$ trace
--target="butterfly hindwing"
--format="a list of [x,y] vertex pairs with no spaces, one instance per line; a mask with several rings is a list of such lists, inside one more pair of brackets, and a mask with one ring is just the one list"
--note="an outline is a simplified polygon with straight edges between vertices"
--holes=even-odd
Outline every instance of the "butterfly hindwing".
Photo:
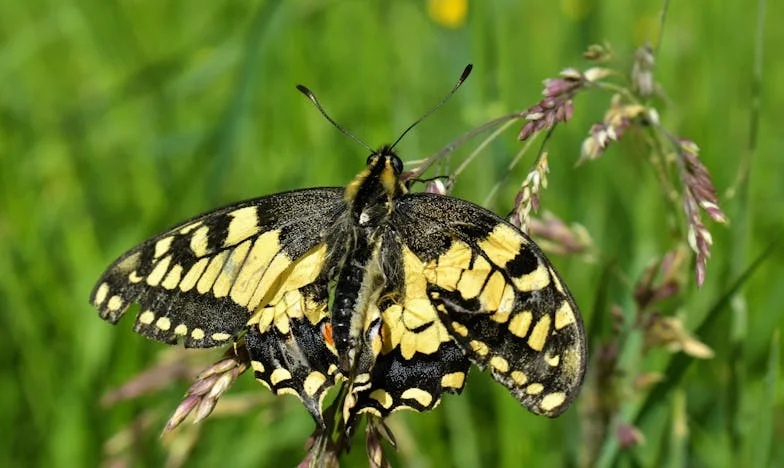
[[399,235],[393,230],[387,230],[378,254],[386,282],[385,290],[380,296],[377,307],[380,312],[375,360],[368,385],[353,386],[347,398],[343,414],[350,428],[359,414],[369,413],[382,418],[399,409],[426,411],[434,408],[439,402],[443,393],[461,393],[471,363],[463,352],[452,339],[448,331],[443,325],[427,294],[427,285],[424,273],[424,265],[402,241]]
[[191,219],[143,243],[122,256],[110,266],[95,286],[90,299],[104,319],[115,324],[133,302],[138,302],[142,306],[135,323],[136,331],[149,338],[170,343],[182,339],[187,347],[207,347],[219,345],[243,332],[256,309],[292,289],[297,289],[316,280],[324,260],[325,245],[322,241],[324,231],[343,208],[340,189],[322,188],[281,193],[228,206]]
[[428,354],[417,354],[415,359],[402,357],[400,347],[396,347],[386,354],[379,355],[373,368],[370,386],[348,397],[345,408],[347,427],[353,427],[359,414],[368,413],[383,418],[398,410],[405,409],[420,411],[429,411],[437,406],[443,393],[460,393],[464,386],[471,363],[460,348],[453,342],[446,342],[441,344],[435,352]]
[[320,426],[324,426],[322,411],[322,401],[328,389],[335,384],[338,375],[337,356],[331,342],[331,327],[327,308],[329,300],[327,281],[319,281],[285,293],[279,301],[271,303],[254,317],[244,339],[256,377],[276,394],[290,393],[299,398]]
[[575,303],[550,263],[535,244],[519,230],[489,211],[463,200],[432,194],[416,194],[403,197],[397,202],[394,225],[404,243],[423,264],[428,299],[451,338],[479,368],[489,368],[495,380],[505,385],[516,398],[534,413],[555,416],[565,410],[579,389],[584,374],[587,354],[583,326]]

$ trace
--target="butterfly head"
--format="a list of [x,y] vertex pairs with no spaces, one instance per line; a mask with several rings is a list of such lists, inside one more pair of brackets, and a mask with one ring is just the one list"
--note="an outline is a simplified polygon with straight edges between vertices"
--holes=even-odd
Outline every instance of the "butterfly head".
[[357,175],[353,181],[347,186],[343,198],[352,205],[357,216],[375,211],[388,213],[392,211],[394,199],[406,193],[407,189],[400,180],[400,176],[403,170],[403,163],[392,147],[385,145],[368,156],[365,169]]
[[383,165],[385,169],[389,169],[394,175],[399,177],[403,170],[403,164],[401,160],[397,155],[393,147],[386,145],[369,155],[366,162],[367,166],[371,167],[379,164]]
[[390,199],[403,193],[407,190],[400,182],[400,176],[403,170],[403,163],[392,147],[385,145],[369,156],[366,162],[367,166],[371,173],[377,173],[379,182]]

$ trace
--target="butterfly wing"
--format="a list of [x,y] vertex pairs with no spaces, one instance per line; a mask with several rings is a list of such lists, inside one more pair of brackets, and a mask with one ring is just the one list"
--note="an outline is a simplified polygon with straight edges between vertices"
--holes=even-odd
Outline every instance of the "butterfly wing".
[[172,344],[181,339],[187,347],[213,347],[244,335],[256,377],[278,393],[293,393],[300,397],[319,422],[321,416],[320,399],[334,381],[334,372],[328,372],[336,359],[324,339],[324,329],[328,322],[328,259],[327,232],[345,210],[341,188],[322,188],[281,193],[228,206],[191,219],[143,243],[120,257],[101,277],[92,292],[90,302],[97,307],[102,318],[115,324],[133,302],[139,303],[142,311],[136,316],[135,330],[146,337]]
[[[540,249],[523,233],[491,212],[469,202],[454,198],[424,193],[404,196],[397,201],[392,224],[402,240],[421,265],[428,299],[440,319],[439,323],[474,364],[483,369],[489,368],[494,379],[506,386],[521,403],[536,414],[556,416],[567,408],[582,384],[587,358],[586,341],[582,321],[572,296]],[[417,340],[433,341],[416,334]]]
[[395,411],[403,409],[426,411],[434,408],[439,403],[443,393],[461,393],[471,363],[443,325],[428,296],[424,265],[404,243],[398,233],[391,229],[385,232],[377,261],[381,264],[386,284],[377,305],[378,316],[368,321],[371,331],[364,334],[376,340],[374,363],[368,384],[351,386],[344,405],[344,417],[347,427],[353,428],[359,414],[366,413],[383,418]]

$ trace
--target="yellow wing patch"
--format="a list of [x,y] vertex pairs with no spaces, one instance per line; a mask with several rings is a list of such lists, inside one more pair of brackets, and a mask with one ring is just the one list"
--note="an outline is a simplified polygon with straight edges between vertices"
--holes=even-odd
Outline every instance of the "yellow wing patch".
[[518,255],[523,245],[527,243],[523,237],[511,227],[505,224],[498,224],[490,234],[483,240],[478,243],[479,249],[488,256],[491,262],[497,265],[504,265]]
[[229,215],[232,218],[229,224],[227,233],[223,243],[224,247],[229,247],[237,244],[256,235],[259,231],[259,227],[258,210],[253,206],[249,206],[230,212]]
[[441,344],[451,340],[450,336],[446,329],[441,322],[427,295],[427,283],[424,273],[425,267],[418,257],[408,248],[404,247],[402,253],[402,261],[405,274],[405,294],[401,303],[395,303],[382,312],[382,353],[387,354],[399,345],[402,356],[406,359],[412,359],[416,353],[431,354],[438,350]]
[[[307,317],[311,324],[317,323],[325,312],[323,306],[315,303],[301,294],[299,289],[314,282],[317,278],[326,253],[326,244],[320,244],[312,249],[295,262],[277,261],[278,268],[271,268],[265,272],[256,291],[265,291],[264,299],[248,321],[249,325],[256,324],[261,332],[266,332],[273,324],[283,334],[288,333],[290,328],[290,319]],[[268,274],[274,274],[275,285],[265,279]],[[286,265],[286,269],[281,269],[281,265]],[[274,258],[280,258],[282,253]]]

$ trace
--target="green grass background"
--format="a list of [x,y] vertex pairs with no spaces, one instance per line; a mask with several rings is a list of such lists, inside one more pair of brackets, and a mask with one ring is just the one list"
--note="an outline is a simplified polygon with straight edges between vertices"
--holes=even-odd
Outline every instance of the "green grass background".
[[[399,146],[404,160],[423,158],[474,126],[503,113],[524,109],[540,99],[541,81],[568,66],[584,66],[580,54],[590,43],[609,41],[619,57],[631,57],[636,46],[657,37],[660,1],[472,1],[464,26],[449,30],[432,19],[422,1],[204,1],[31,0],[0,2],[0,377],[0,466],[97,466],[103,462],[103,443],[141,412],[151,410],[165,419],[189,384],[183,380],[156,394],[109,408],[99,406],[100,396],[149,366],[165,347],[131,333],[129,318],[117,328],[102,322],[86,299],[102,270],[126,249],[179,220],[229,202],[300,187],[345,184],[362,167],[367,152],[333,129],[293,86],[300,82],[312,88],[336,120],[374,146],[388,142],[450,88],[466,63],[475,64],[473,75],[451,102],[412,132]],[[771,339],[784,325],[783,250],[772,251],[729,304],[707,315],[758,255],[781,236],[784,225],[784,63],[780,58],[784,30],[775,23],[784,15],[781,1],[767,4],[758,148],[748,153],[757,7],[753,2],[698,0],[671,4],[655,75],[668,94],[661,120],[669,129],[698,143],[732,223],[727,227],[708,224],[716,240],[704,288],[688,290],[678,314],[717,354],[713,360],[692,363],[679,383],[657,399],[640,428],[648,441],[635,449],[608,458],[623,466],[784,466],[784,426],[780,350]],[[618,144],[598,161],[575,168],[582,138],[603,113],[608,96],[597,94],[577,98],[575,118],[557,131],[550,148],[550,184],[541,201],[545,208],[589,228],[599,250],[630,281],[675,241],[667,225],[667,211],[641,145]],[[536,466],[573,464],[586,442],[579,431],[582,401],[557,421],[531,415],[487,376],[475,371],[462,397],[447,397],[433,413],[394,415],[402,450],[392,458],[398,466]],[[187,466],[292,466],[303,457],[302,446],[313,426],[305,410],[289,396],[239,416],[207,419]],[[607,314],[609,302],[631,307],[630,285],[615,277],[603,288],[605,264],[553,257],[589,323]],[[490,147],[458,181],[455,194],[481,203],[518,147],[511,131]],[[162,466],[167,455],[156,436],[164,421],[156,418],[132,450],[134,466]],[[492,207],[502,214],[511,208],[515,187],[528,169],[523,163]],[[726,198],[744,160],[751,164],[749,192]],[[672,355],[663,351],[640,363],[638,370],[662,371]],[[268,392],[247,373],[230,393]],[[361,437],[345,465],[365,466]],[[598,327],[591,345],[607,340],[610,332]],[[218,352],[202,352],[200,358],[209,363]]]

